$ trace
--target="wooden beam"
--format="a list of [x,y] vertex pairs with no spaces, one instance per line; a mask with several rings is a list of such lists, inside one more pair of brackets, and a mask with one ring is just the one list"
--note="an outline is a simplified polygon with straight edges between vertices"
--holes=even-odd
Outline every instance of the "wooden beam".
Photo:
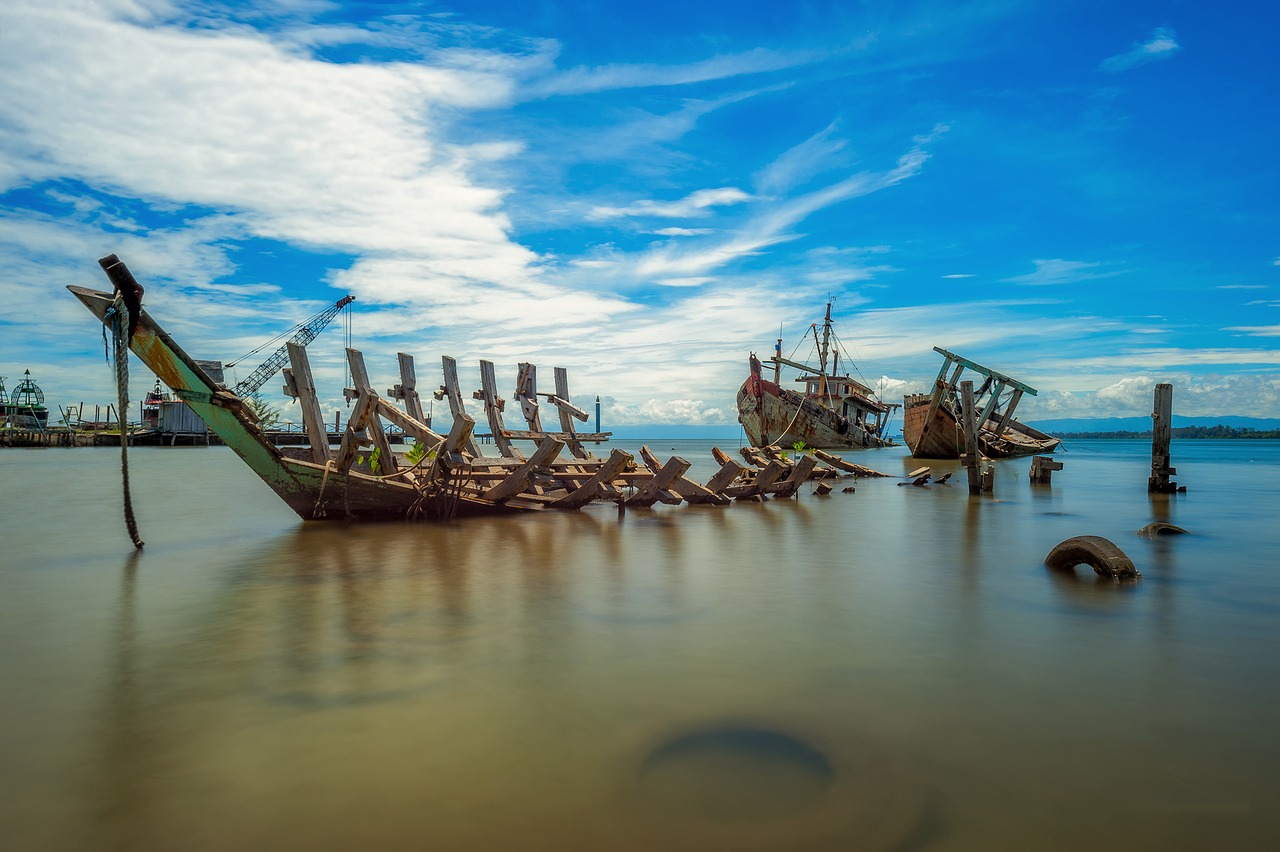
[[706,488],[718,494],[730,486],[746,472],[745,466],[732,458],[726,458],[720,470],[707,481]]
[[402,411],[384,399],[376,399],[377,413],[401,428],[405,433],[413,436],[417,442],[432,445],[443,443],[445,438],[432,430],[428,426]]
[[539,433],[543,431],[540,421],[539,405],[537,401],[536,380],[536,365],[526,362],[520,362],[518,366],[518,371],[515,392],[513,396],[520,404],[522,413],[532,432]]
[[323,420],[305,347],[289,341],[287,348],[295,388],[302,415],[303,422],[310,446],[312,461],[324,466],[330,458],[328,439]]
[[549,399],[557,410],[562,433],[571,436],[566,441],[572,455],[578,458],[587,459],[590,455],[581,442],[574,434],[576,430],[573,421],[575,417],[582,422],[586,422],[588,418],[587,413],[573,406],[569,401],[567,370],[561,367],[557,367],[553,369],[556,393]]
[[1171,426],[1173,385],[1162,383],[1155,386],[1152,418],[1153,426],[1151,473],[1148,483],[1148,491],[1152,493],[1172,493],[1177,491],[1177,485],[1169,478],[1177,472],[1171,465]]
[[774,491],[777,496],[785,498],[793,495],[804,482],[808,480],[817,464],[816,459],[809,455],[803,455],[794,465],[789,475]]
[[[463,400],[458,379],[456,360],[450,356],[441,356],[444,382],[441,389],[447,398],[451,414],[455,421],[460,417],[468,417]],[[466,440],[464,448],[467,453],[473,456],[479,456],[481,452],[471,433]]]
[[483,401],[487,419],[496,448],[503,457],[523,458],[514,448],[506,435],[506,428],[502,419],[503,400],[498,396],[494,366],[491,361],[481,360],[480,365],[482,388],[473,395]]
[[733,486],[725,489],[724,493],[734,499],[747,499],[760,496],[773,487],[776,482],[787,472],[788,466],[778,460],[771,460],[764,468],[759,471],[751,482],[741,486]]
[[[670,489],[674,491],[690,504],[703,504],[707,503],[719,505],[728,504],[730,500],[705,486],[687,478],[682,474],[672,481]],[[658,475],[664,466],[647,446],[642,446],[640,451],[642,459],[651,472]]]
[[368,441],[364,434],[374,403],[373,398],[364,394],[359,394],[352,412],[349,418],[334,460],[336,469],[344,473],[348,471],[362,445]]
[[979,494],[982,490],[981,458],[979,450],[976,416],[974,410],[973,381],[965,380],[961,385],[962,426],[965,443],[965,453],[962,459],[968,471],[968,486],[970,494]]
[[367,431],[379,458],[379,475],[394,473],[398,468],[394,454],[384,432],[377,410],[376,404],[378,397],[373,388],[365,367],[363,355],[359,350],[348,348],[346,352],[354,383],[359,393],[368,395],[371,399],[370,415],[368,420]]
[[404,404],[405,412],[415,420],[421,423],[426,423],[426,418],[422,409],[420,396],[416,389],[416,374],[414,360],[412,356],[406,353],[397,353],[398,364],[401,380],[399,391]]
[[610,484],[617,476],[633,459],[631,455],[619,449],[614,449],[609,456],[588,479],[576,488],[548,505],[552,508],[577,508],[590,502],[606,491],[614,491]]
[[1017,406],[1024,392],[1019,388],[1015,388],[1008,405],[995,429],[995,435],[1002,435],[1005,431],[1009,423],[1013,418]]
[[629,498],[624,501],[627,506],[651,506],[660,500],[665,502],[663,492],[667,491],[674,480],[683,475],[686,470],[691,466],[689,462],[679,457],[672,456],[658,473],[654,474]]
[[555,439],[547,439],[542,442],[528,460],[503,480],[483,493],[482,498],[495,502],[502,502],[517,495],[528,487],[531,474],[538,468],[550,463],[564,449],[564,443]]

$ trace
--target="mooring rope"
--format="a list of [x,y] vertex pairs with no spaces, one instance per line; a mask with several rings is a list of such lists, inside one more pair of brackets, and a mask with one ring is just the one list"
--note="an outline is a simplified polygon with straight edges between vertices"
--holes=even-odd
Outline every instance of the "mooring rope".
[[121,463],[124,515],[129,534],[136,549],[140,550],[145,546],[139,534],[131,499],[127,453],[128,439],[125,416],[128,405],[128,359],[129,347],[128,330],[131,324],[128,308],[121,294],[117,293],[114,303],[103,318],[109,321],[114,345],[114,361],[117,389],[117,412],[120,429]]

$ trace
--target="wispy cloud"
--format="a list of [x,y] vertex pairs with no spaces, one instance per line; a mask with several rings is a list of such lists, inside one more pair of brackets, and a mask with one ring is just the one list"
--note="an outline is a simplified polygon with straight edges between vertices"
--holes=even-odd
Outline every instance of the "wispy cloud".
[[696,191],[681,199],[667,202],[645,199],[622,207],[597,206],[590,211],[589,218],[599,220],[627,217],[659,217],[666,218],[708,216],[711,208],[742,203],[751,199],[752,195],[733,187],[722,187]]
[[1165,59],[1170,57],[1181,48],[1172,30],[1162,27],[1156,29],[1146,41],[1135,44],[1127,51],[1107,58],[1099,66],[1100,70],[1113,73],[1123,71],[1139,65],[1159,59]]
[[1233,326],[1225,328],[1226,331],[1238,332],[1249,336],[1266,337],[1280,337],[1280,325],[1270,325],[1268,326]]
[[1074,261],[1057,258],[1055,259],[1037,259],[1032,261],[1036,268],[1032,273],[1002,279],[1006,282],[1023,285],[1036,286],[1067,284],[1119,275],[1121,271],[1101,269],[1102,263]]
[[755,180],[757,191],[765,195],[788,191],[810,180],[817,174],[838,164],[836,157],[848,147],[846,141],[835,136],[839,123],[833,122],[821,131],[788,150],[758,173]]
[[1218,285],[1216,289],[1232,290],[1266,289],[1266,285],[1234,284],[1229,284],[1227,285]]
[[691,63],[668,65],[646,64],[615,64],[591,67],[582,66],[557,72],[544,79],[530,82],[522,88],[522,98],[542,98],[560,95],[575,95],[619,89],[677,86],[781,70],[806,64],[821,58],[822,54],[813,52],[780,52],[764,49],[755,49],[741,53],[716,57]]

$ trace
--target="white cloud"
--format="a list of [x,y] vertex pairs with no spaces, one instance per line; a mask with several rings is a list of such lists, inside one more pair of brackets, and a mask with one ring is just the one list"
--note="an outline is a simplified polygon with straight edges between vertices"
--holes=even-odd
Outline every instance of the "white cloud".
[[722,56],[682,65],[624,64],[572,68],[526,85],[521,96],[527,99],[579,94],[629,88],[676,86],[781,70],[805,64],[820,58],[819,54],[805,52],[783,53],[762,49],[757,49],[738,54]]
[[785,152],[756,175],[756,187],[759,192],[767,195],[788,191],[810,179],[815,175],[838,164],[838,155],[848,146],[846,141],[835,137],[838,123],[832,123],[815,135]]
[[1061,259],[1037,259],[1032,261],[1036,268],[1034,272],[1002,279],[1010,283],[1035,286],[1065,284],[1116,276],[1122,273],[1115,270],[1100,270],[1103,264],[1090,262],[1073,261]]
[[1280,337],[1280,325],[1270,325],[1268,326],[1233,326],[1225,328],[1224,330],[1238,332],[1251,336],[1268,337]]
[[599,206],[593,208],[589,215],[591,219],[601,220],[625,217],[663,217],[667,218],[690,217],[702,217],[708,215],[714,207],[738,204],[751,200],[752,195],[733,187],[698,190],[679,200],[666,202],[645,199],[622,207]]
[[1181,48],[1172,30],[1162,27],[1156,29],[1145,42],[1135,44],[1129,51],[1106,58],[1099,66],[1100,70],[1111,72],[1120,72],[1151,61],[1170,57]]

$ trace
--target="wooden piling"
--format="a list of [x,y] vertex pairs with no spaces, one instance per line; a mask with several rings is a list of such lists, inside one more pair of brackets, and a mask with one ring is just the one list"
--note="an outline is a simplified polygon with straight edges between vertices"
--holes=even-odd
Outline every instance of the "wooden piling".
[[1172,399],[1173,388],[1171,384],[1162,383],[1156,385],[1154,392],[1152,454],[1151,475],[1148,481],[1148,493],[1175,493],[1179,487],[1169,478],[1177,472],[1171,465],[1171,433]]
[[1051,484],[1052,471],[1062,470],[1064,466],[1062,462],[1057,461],[1048,456],[1037,455],[1032,457],[1032,464],[1029,474],[1030,482],[1034,484]]
[[976,413],[974,407],[973,380],[965,380],[961,382],[962,406],[962,422],[965,444],[965,453],[962,459],[968,474],[968,488],[970,494],[978,494],[982,492],[981,456],[979,450]]

